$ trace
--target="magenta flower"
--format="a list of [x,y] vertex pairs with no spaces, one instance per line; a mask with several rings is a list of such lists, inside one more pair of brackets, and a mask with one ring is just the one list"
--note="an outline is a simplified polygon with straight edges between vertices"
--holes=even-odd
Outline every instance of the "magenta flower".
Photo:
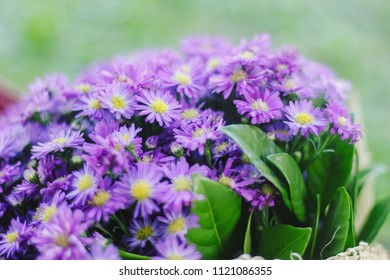
[[110,111],[110,113],[114,114],[117,119],[119,119],[122,117],[129,119],[133,116],[134,112],[134,104],[135,100],[134,98],[134,94],[126,84],[120,83],[113,83],[115,84],[108,85],[106,89],[101,92],[100,96],[101,106],[106,109]]
[[157,91],[143,91],[140,95],[136,97],[138,104],[134,107],[138,110],[140,110],[139,115],[143,116],[146,115],[146,121],[152,123],[156,120],[160,126],[164,126],[168,127],[172,121],[180,117],[180,110],[181,106],[172,96],[169,91],[155,90]]
[[54,152],[63,152],[66,148],[81,149],[84,142],[83,135],[81,132],[73,130],[63,125],[53,126],[49,132],[49,142],[41,143],[39,141],[38,145],[33,146],[31,150],[33,159],[41,159],[47,155]]
[[261,92],[257,89],[252,93],[245,92],[243,93],[245,101],[237,100],[233,101],[236,106],[239,113],[246,116],[251,118],[251,124],[258,124],[267,123],[275,119],[280,119],[282,115],[281,110],[284,106],[282,102],[279,97],[278,93],[271,93],[267,90]]
[[336,103],[331,103],[333,104],[328,104],[326,111],[328,117],[332,126],[330,132],[335,135],[336,133],[340,135],[340,139],[343,140],[350,139],[350,143],[356,143],[360,139],[362,135],[361,130],[361,126],[357,124],[352,124],[352,119],[348,112],[347,108],[343,106]]
[[314,108],[312,105],[312,101],[303,100],[294,102],[290,101],[289,105],[284,110],[286,114],[288,121],[284,121],[290,128],[292,132],[292,135],[296,135],[299,133],[304,137],[311,133],[315,135],[318,135],[320,131],[324,130],[328,124],[323,114],[319,108]]
[[57,260],[72,260],[87,259],[87,251],[85,247],[89,242],[89,238],[83,236],[88,227],[84,220],[84,214],[79,210],[73,211],[66,207],[58,209],[58,211],[52,218],[50,222],[43,224],[43,227],[37,232],[36,236],[32,239],[32,243],[36,246],[40,253],[38,259]]

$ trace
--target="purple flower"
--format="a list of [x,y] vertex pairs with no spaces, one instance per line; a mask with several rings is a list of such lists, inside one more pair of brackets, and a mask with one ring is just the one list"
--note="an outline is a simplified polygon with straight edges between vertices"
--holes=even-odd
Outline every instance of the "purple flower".
[[201,259],[201,255],[196,249],[194,245],[188,245],[184,242],[180,241],[177,237],[167,237],[159,241],[155,246],[158,253],[158,257],[151,258],[157,260],[163,259],[172,260],[196,260]]
[[4,214],[7,209],[7,204],[5,203],[0,202],[0,219],[2,218]]
[[108,116],[107,112],[103,109],[101,102],[98,95],[95,92],[94,94],[84,95],[80,97],[78,102],[74,105],[73,110],[75,111],[79,111],[81,112],[76,115],[76,118],[87,116],[94,120],[94,119],[99,120],[106,118]]
[[282,115],[281,110],[284,106],[282,102],[279,97],[278,93],[270,93],[267,89],[263,92],[256,90],[252,93],[245,92],[243,93],[245,101],[237,100],[233,101],[236,106],[239,113],[246,116],[251,118],[251,124],[258,124],[267,123],[275,119],[280,119]]
[[198,150],[199,154],[203,156],[204,152],[206,143],[209,140],[217,140],[223,135],[217,130],[224,125],[224,119],[220,118],[215,119],[215,116],[211,115],[204,118],[204,122],[200,124],[193,123],[189,124],[183,122],[180,129],[174,129],[175,136],[177,143],[188,149],[192,151]]
[[99,222],[102,218],[106,223],[109,219],[109,215],[113,214],[120,209],[124,209],[127,201],[126,190],[121,186],[116,184],[112,185],[112,179],[106,178],[101,180],[99,186],[91,197],[84,209],[85,214],[87,219],[98,221]]
[[2,168],[0,168],[0,192],[1,194],[2,190],[1,186],[5,183],[9,183],[16,179],[15,177],[17,177],[21,175],[20,172],[20,162],[15,163],[17,164],[11,165],[6,165]]
[[171,68],[171,67],[167,68],[160,73],[161,77],[161,86],[168,88],[174,88],[174,90],[181,94],[182,97],[186,96],[191,98],[195,98],[200,92],[203,88],[200,81],[202,79],[201,75],[202,73],[200,68],[192,65],[182,65],[180,66]]
[[70,260],[87,259],[87,251],[85,247],[89,242],[88,238],[83,236],[88,226],[84,221],[84,215],[79,209],[72,212],[68,207],[58,209],[58,211],[52,218],[50,222],[45,223],[32,240],[32,242],[40,252],[39,259],[60,260]]
[[119,260],[121,259],[118,252],[117,248],[112,244],[108,244],[106,245],[99,242],[95,242],[91,244],[90,249],[90,255],[87,259],[94,260]]
[[233,189],[245,187],[253,184],[255,181],[253,178],[249,177],[243,177],[243,172],[238,172],[237,168],[233,168],[233,165],[235,160],[233,158],[229,158],[226,162],[225,166],[223,168],[222,162],[220,162],[220,169],[222,169],[221,175],[219,177],[218,182],[224,185]]
[[109,110],[118,119],[122,117],[129,119],[133,116],[134,112],[134,104],[135,100],[134,98],[134,94],[126,84],[120,83],[115,83],[110,85],[102,92],[100,97],[101,101],[101,106]]
[[164,185],[161,181],[163,175],[159,167],[154,164],[144,163],[139,163],[135,165],[137,166],[131,168],[124,176],[119,184],[128,190],[130,195],[130,203],[135,203],[134,217],[138,217],[140,214],[143,218],[155,212],[159,212],[159,208],[156,201],[163,199],[159,194],[159,188]]
[[10,226],[5,234],[0,234],[0,256],[4,256],[7,258],[14,258],[16,253],[21,253],[26,252],[27,242],[31,237],[32,233],[31,229],[26,226],[26,222],[21,223],[18,216],[18,219],[13,219]]
[[53,217],[57,212],[59,208],[68,206],[67,205],[65,197],[65,194],[61,192],[58,192],[54,194],[54,195],[49,201],[45,201],[40,204],[35,215],[34,216],[35,223],[46,223],[51,221]]
[[9,125],[0,123],[1,127],[0,128],[0,158],[7,159],[14,157],[17,153],[21,152],[26,145],[30,142],[29,136],[25,128],[21,125]]
[[276,123],[268,125],[266,128],[268,135],[271,139],[275,139],[278,141],[282,141],[286,142],[290,141],[292,137],[291,132],[291,131],[287,125],[285,123],[281,122],[276,122]]
[[233,90],[234,86],[236,86],[236,90],[238,94],[250,93],[257,87],[260,85],[260,81],[264,73],[257,67],[249,66],[244,69],[240,63],[235,63],[237,64],[229,65],[229,64],[223,67],[220,67],[220,74],[215,74],[210,77],[210,84],[213,89],[212,92],[215,93],[222,93],[225,100],[229,97]]
[[36,145],[32,147],[32,158],[41,159],[47,155],[54,152],[59,152],[57,151],[63,152],[65,148],[81,149],[84,142],[83,135],[81,132],[73,130],[63,125],[58,126],[54,126],[50,129],[49,134],[50,138],[49,142],[44,143],[40,143],[40,142]]
[[143,129],[139,128],[136,128],[134,124],[130,124],[132,125],[129,127],[124,126],[119,129],[118,131],[114,131],[112,134],[113,142],[114,140],[114,145],[117,150],[123,150],[130,146],[131,144],[131,150],[132,148],[135,153],[135,154],[140,155],[142,152],[142,140],[139,136],[138,138],[137,135]]
[[181,106],[172,96],[169,91],[155,90],[157,91],[143,91],[140,95],[136,97],[138,104],[134,107],[138,110],[140,110],[139,115],[143,116],[146,115],[146,121],[152,123],[156,120],[160,126],[164,126],[169,127],[170,123],[175,119],[180,118],[180,110]]
[[354,144],[360,139],[362,135],[361,130],[361,126],[357,124],[353,124],[351,117],[348,113],[347,108],[343,106],[336,103],[332,103],[327,106],[326,112],[332,126],[330,132],[335,135],[336,133],[340,135],[340,139],[343,140],[350,139],[350,142]]
[[313,108],[312,101],[303,100],[294,102],[290,101],[289,105],[284,110],[286,114],[288,121],[284,121],[290,128],[293,135],[297,135],[298,131],[304,137],[311,133],[318,135],[320,131],[324,130],[328,124],[321,111],[319,108]]
[[96,192],[99,181],[99,179],[96,175],[93,169],[89,165],[85,165],[82,171],[73,171],[73,180],[72,185],[68,194],[67,195],[67,199],[73,199],[73,204],[78,206],[85,205],[87,200],[91,198]]
[[209,170],[206,166],[200,166],[196,164],[190,167],[184,157],[181,157],[177,162],[172,164],[163,166],[162,169],[166,177],[170,180],[170,184],[166,186],[166,188],[164,191],[164,208],[176,211],[181,211],[183,206],[189,206],[194,199],[201,199],[202,197],[192,192],[192,174],[196,173],[201,175],[206,176]]
[[158,216],[157,219],[160,223],[161,222],[164,228],[164,236],[173,236],[178,238],[183,242],[187,241],[185,236],[187,233],[189,228],[199,227],[198,223],[199,217],[193,214],[189,214],[181,212],[169,212],[165,211],[165,216]]
[[138,220],[134,219],[130,225],[130,228],[129,228],[131,236],[129,238],[125,238],[125,241],[128,245],[131,250],[135,249],[139,249],[142,251],[149,244],[155,245],[156,241],[160,238],[162,233],[159,224],[156,220],[152,221],[148,218]]

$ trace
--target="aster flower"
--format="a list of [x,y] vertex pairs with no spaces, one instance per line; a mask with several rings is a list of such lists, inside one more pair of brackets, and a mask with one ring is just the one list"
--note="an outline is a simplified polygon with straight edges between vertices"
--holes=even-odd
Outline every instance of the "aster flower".
[[120,209],[124,209],[127,201],[126,190],[121,186],[116,184],[112,184],[112,181],[109,177],[104,179],[100,180],[99,186],[91,197],[87,204],[83,209],[85,213],[87,219],[91,220],[100,221],[102,218],[106,223],[109,219],[109,215],[116,213],[115,212]]
[[118,252],[117,248],[112,244],[106,244],[99,242],[95,242],[90,245],[90,254],[88,258],[88,259],[93,260],[119,260],[121,259]]
[[287,121],[283,121],[289,126],[293,135],[297,135],[298,131],[304,137],[311,133],[317,136],[319,132],[325,129],[328,124],[321,111],[319,108],[314,108],[312,105],[312,101],[302,100],[293,102],[291,100],[289,104],[284,110],[286,114]]
[[157,220],[162,223],[162,227],[164,228],[164,236],[173,236],[178,238],[185,243],[186,239],[185,236],[187,233],[189,228],[199,227],[198,222],[199,219],[197,215],[185,213],[181,211],[177,212],[169,212],[165,211],[165,216],[157,216]]
[[96,175],[92,167],[88,165],[85,165],[82,171],[73,171],[73,181],[69,192],[66,197],[73,200],[73,204],[78,206],[85,205],[87,200],[91,198],[95,194],[99,183],[99,179]]
[[189,124],[183,122],[180,129],[174,129],[175,136],[176,142],[191,151],[197,150],[201,156],[204,154],[205,147],[207,140],[217,140],[222,136],[218,129],[224,125],[223,119],[215,119],[213,115],[211,115],[204,119],[204,123],[198,124],[193,123]]
[[173,97],[168,91],[157,90],[155,91],[144,91],[139,95],[136,98],[139,104],[134,107],[141,112],[138,114],[142,116],[146,115],[146,121],[152,123],[156,120],[160,126],[164,126],[169,127],[170,123],[175,119],[179,118],[180,110],[181,106]]
[[102,107],[109,110],[112,115],[113,113],[118,120],[122,117],[129,119],[133,116],[134,112],[134,94],[131,90],[126,84],[120,83],[113,83],[115,84],[108,85],[106,89],[102,91],[100,99]]
[[192,174],[199,174],[205,176],[207,175],[209,169],[205,166],[200,166],[196,164],[190,167],[185,158],[181,157],[177,162],[162,167],[164,174],[170,181],[170,182],[162,192],[164,192],[163,198],[165,198],[164,203],[165,208],[177,211],[181,211],[183,206],[189,206],[194,199],[201,199],[202,197],[192,192]]
[[235,100],[234,103],[236,106],[239,113],[246,116],[251,118],[251,124],[258,124],[267,123],[275,119],[280,119],[282,115],[281,110],[284,106],[282,102],[279,97],[278,93],[271,93],[267,90],[261,92],[255,89],[253,93],[243,93],[245,101],[239,100]]
[[17,124],[18,125],[8,125],[4,123],[0,129],[0,158],[7,159],[14,157],[17,153],[21,152],[26,145],[30,142],[29,134],[27,133],[25,128],[21,125]]
[[164,184],[160,182],[163,176],[163,175],[160,169],[155,164],[143,163],[139,163],[135,165],[137,166],[131,168],[123,177],[119,184],[120,185],[127,189],[130,195],[130,203],[135,203],[134,217],[138,217],[139,214],[144,217],[158,211],[157,201],[162,199],[159,195],[158,189]]
[[123,150],[127,148],[131,148],[135,153],[136,155],[140,155],[142,151],[142,140],[139,136],[138,138],[137,135],[143,129],[139,128],[136,128],[134,124],[130,124],[132,125],[129,127],[124,126],[119,129],[118,131],[114,131],[112,134],[113,142],[114,140],[114,145],[117,150]]
[[32,159],[41,159],[47,155],[54,152],[64,152],[65,149],[68,148],[80,149],[84,142],[83,135],[81,132],[73,130],[72,129],[62,125],[58,126],[53,126],[49,133],[50,138],[49,142],[44,143],[40,143],[40,142],[36,145],[32,147]]
[[91,118],[93,120],[99,120],[103,119],[108,116],[107,112],[103,109],[100,99],[97,93],[92,93],[94,94],[84,95],[79,98],[78,102],[76,102],[73,108],[73,111],[80,111],[76,116],[76,118],[81,118],[79,117],[87,116]]
[[68,206],[67,205],[66,198],[65,199],[65,194],[61,192],[57,192],[50,198],[48,198],[40,204],[34,216],[34,224],[38,224],[50,222],[55,214],[56,214],[59,208]]
[[330,132],[335,135],[336,133],[340,135],[340,139],[343,140],[350,139],[350,143],[356,143],[362,135],[361,130],[361,126],[357,124],[352,124],[352,119],[348,112],[347,108],[343,106],[336,103],[332,103],[327,105],[326,112],[332,126]]
[[20,177],[20,162],[15,163],[17,164],[11,165],[6,165],[2,168],[0,168],[0,194],[2,191],[1,185],[2,185],[5,183],[9,183],[13,181],[19,175]]
[[22,253],[26,251],[27,245],[27,241],[31,238],[32,230],[26,226],[26,222],[22,223],[20,222],[19,218],[12,220],[10,226],[5,234],[0,234],[0,256],[4,256],[7,258],[14,258],[16,253]]
[[267,126],[266,129],[268,136],[269,137],[278,141],[282,141],[287,142],[291,140],[292,136],[291,131],[288,126],[284,123],[279,121],[279,122],[274,123]]
[[130,225],[129,231],[131,235],[129,238],[125,238],[126,243],[130,249],[138,249],[143,251],[148,244],[154,245],[161,236],[162,232],[161,231],[160,226],[157,220],[152,221],[148,218],[140,219],[141,220],[134,219]]
[[51,221],[44,224],[37,234],[32,240],[32,242],[40,252],[39,259],[60,260],[70,260],[87,259],[87,251],[85,247],[89,242],[89,238],[82,236],[88,227],[84,220],[84,214],[79,210],[72,211],[70,208],[64,207],[66,208],[60,208],[58,212],[52,217]]
[[229,158],[226,162],[224,168],[221,161],[220,164],[219,169],[222,170],[221,174],[219,175],[218,182],[224,185],[233,189],[234,190],[237,188],[244,187],[248,186],[254,183],[255,181],[253,178],[249,177],[243,177],[241,172],[240,172],[235,168],[233,168],[235,161],[233,158]]
[[197,252],[194,245],[188,245],[184,242],[181,241],[175,237],[167,237],[159,241],[155,246],[158,253],[158,257],[154,257],[151,259],[157,260],[161,259],[174,260],[197,260],[201,258],[201,254]]
[[232,92],[234,87],[236,86],[236,92],[239,94],[249,93],[251,92],[260,85],[260,81],[264,73],[257,67],[249,66],[244,69],[240,63],[231,65],[221,66],[219,69],[220,73],[211,76],[209,80],[210,80],[210,84],[213,90],[211,91],[214,93],[222,93],[225,100],[229,97]]
[[186,96],[191,98],[195,98],[200,92],[203,88],[201,84],[202,74],[202,70],[198,67],[194,67],[194,65],[181,65],[177,67],[170,67],[165,69],[160,73],[161,81],[161,86],[168,88],[173,88],[176,92],[180,93],[182,97]]

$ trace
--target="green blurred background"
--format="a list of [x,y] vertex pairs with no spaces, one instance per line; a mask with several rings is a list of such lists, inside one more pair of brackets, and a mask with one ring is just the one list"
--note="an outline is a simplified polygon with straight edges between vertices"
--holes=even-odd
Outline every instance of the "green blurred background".
[[[390,93],[390,20],[390,1],[372,0],[329,0],[315,1],[305,0],[297,1],[237,0],[199,0],[195,1],[155,0],[56,1],[48,0],[0,0],[0,81],[19,92],[23,92],[34,77],[53,72],[64,72],[72,78],[88,64],[100,59],[145,48],[167,47],[177,49],[182,37],[200,34],[223,35],[237,44],[242,37],[252,38],[255,33],[269,32],[276,48],[285,45],[294,46],[299,52],[310,58],[327,64],[335,70],[339,76],[352,81],[356,95],[360,97],[365,133],[363,137],[367,140],[373,163],[382,163],[390,166]],[[377,179],[376,195],[379,199],[390,194],[390,171]],[[390,249],[390,216],[377,239]]]

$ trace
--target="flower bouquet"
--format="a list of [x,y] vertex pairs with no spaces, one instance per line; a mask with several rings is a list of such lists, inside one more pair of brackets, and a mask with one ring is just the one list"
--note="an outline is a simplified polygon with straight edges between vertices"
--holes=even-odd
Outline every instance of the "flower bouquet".
[[271,259],[326,259],[356,245],[361,241],[372,242],[389,209],[389,200],[385,200],[374,207],[361,230],[356,233],[354,223],[357,201],[370,169],[360,170],[355,145],[363,133],[346,108],[347,93],[351,90],[349,82],[338,79],[332,71],[323,65],[309,60],[288,49],[272,52],[267,34],[233,46],[221,38],[190,38],[183,41],[181,52],[165,51],[146,51],[134,57],[123,56],[91,66],[71,84],[61,73],[35,80],[29,88],[25,98],[5,111],[0,120],[0,259],[233,259],[244,253]]

